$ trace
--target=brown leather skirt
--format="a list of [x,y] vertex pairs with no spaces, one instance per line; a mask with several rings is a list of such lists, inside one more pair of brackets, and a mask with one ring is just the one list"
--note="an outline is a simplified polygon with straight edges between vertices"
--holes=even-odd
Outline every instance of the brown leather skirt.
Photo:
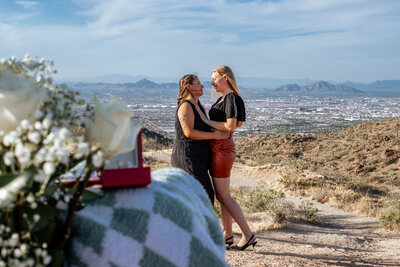
[[236,156],[236,152],[235,145],[233,140],[232,135],[227,139],[223,140],[210,140],[211,149],[212,153],[212,176],[215,178],[226,178],[230,177],[232,166]]

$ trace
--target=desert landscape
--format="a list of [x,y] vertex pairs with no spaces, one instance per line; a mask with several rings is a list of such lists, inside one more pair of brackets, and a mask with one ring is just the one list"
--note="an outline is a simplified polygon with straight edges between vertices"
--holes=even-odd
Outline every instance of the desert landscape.
[[[234,247],[226,252],[226,260],[232,266],[398,266],[400,262],[399,201],[399,141],[397,133],[400,128],[400,118],[356,125],[336,133],[301,135],[290,134],[280,135],[256,135],[237,138],[237,159],[232,172],[231,182],[233,195],[243,208],[252,229],[256,231],[258,243],[253,250],[239,251]],[[172,143],[161,136],[146,132],[145,137],[145,163],[154,169],[169,166],[170,148]],[[240,237],[238,225],[234,224],[235,240],[238,241]]]

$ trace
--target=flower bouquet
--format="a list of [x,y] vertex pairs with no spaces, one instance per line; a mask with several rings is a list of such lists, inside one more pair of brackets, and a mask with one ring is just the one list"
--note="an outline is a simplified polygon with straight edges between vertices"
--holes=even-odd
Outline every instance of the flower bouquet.
[[[96,193],[85,189],[93,173],[101,174],[108,160],[120,153],[125,153],[134,149],[136,136],[140,128],[132,125],[128,108],[116,99],[112,99],[104,105],[94,96],[94,107],[85,104],[84,100],[79,98],[79,93],[71,90],[65,85],[54,85],[51,76],[56,73],[53,62],[49,60],[34,58],[27,55],[18,61],[15,57],[0,60],[0,266],[43,266],[50,265],[57,266],[62,264],[64,247],[69,238],[74,212],[83,207],[84,201],[98,197]],[[62,177],[66,172],[73,172],[75,177],[70,186],[65,186]],[[73,132],[77,129],[84,129],[85,135],[78,135]]]

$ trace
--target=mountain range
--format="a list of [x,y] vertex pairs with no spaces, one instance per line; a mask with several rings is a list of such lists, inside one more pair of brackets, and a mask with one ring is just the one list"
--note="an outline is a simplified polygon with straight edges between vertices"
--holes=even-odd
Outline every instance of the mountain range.
[[362,91],[346,85],[340,84],[335,85],[331,83],[324,81],[317,81],[317,82],[310,84],[311,85],[300,86],[296,84],[287,84],[275,89],[275,92],[288,93],[330,93],[351,94],[361,94],[364,92]]
[[[159,77],[144,75],[123,75],[120,74],[116,75],[103,75],[91,77],[60,78],[55,82],[76,83],[80,82],[85,83],[96,83],[119,84],[134,84],[144,79],[159,84],[177,84],[179,80],[179,77]],[[273,90],[283,85],[296,84],[302,87],[317,82],[317,81],[309,79],[285,79],[262,77],[237,77],[237,82],[240,88],[249,88],[267,90]],[[341,84],[360,90],[367,92],[400,92],[400,80],[378,80],[371,83],[361,83],[349,81],[344,82],[328,81],[329,83],[337,85]],[[209,83],[210,77],[199,77],[205,86]]]
[[376,81],[368,84],[364,83],[356,83],[348,81],[342,84],[359,89],[366,92],[377,92],[375,91],[384,92],[400,92],[400,80],[378,80]]
[[[342,94],[357,95],[365,93],[369,94],[386,95],[384,94],[400,95],[400,80],[383,80],[367,84],[350,82],[340,83],[321,81],[305,84],[289,83],[280,86],[274,89],[248,86],[244,84],[239,84],[241,91],[244,95],[251,95],[258,96],[274,94],[295,94],[299,93],[312,94]],[[98,90],[132,90],[145,94],[164,94],[176,96],[180,85],[176,82],[158,83],[145,78],[134,82],[119,83],[89,82],[70,82],[71,87],[80,90],[78,91]],[[206,89],[211,88],[211,82],[206,80],[203,84]],[[210,90],[204,90],[204,94],[206,95],[210,94]],[[304,83],[306,80],[302,80]]]

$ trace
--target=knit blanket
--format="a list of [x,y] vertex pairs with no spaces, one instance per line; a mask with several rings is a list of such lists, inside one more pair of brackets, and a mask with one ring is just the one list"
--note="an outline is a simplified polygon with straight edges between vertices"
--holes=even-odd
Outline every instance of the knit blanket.
[[105,196],[89,203],[84,209],[75,215],[71,240],[67,253],[66,266],[94,266],[99,267],[110,266],[161,266],[165,267],[174,266],[228,266],[225,257],[225,247],[221,227],[206,193],[198,181],[182,170],[175,168],[164,168],[152,172],[152,182],[149,186],[142,188],[128,188],[109,190],[105,191]]

